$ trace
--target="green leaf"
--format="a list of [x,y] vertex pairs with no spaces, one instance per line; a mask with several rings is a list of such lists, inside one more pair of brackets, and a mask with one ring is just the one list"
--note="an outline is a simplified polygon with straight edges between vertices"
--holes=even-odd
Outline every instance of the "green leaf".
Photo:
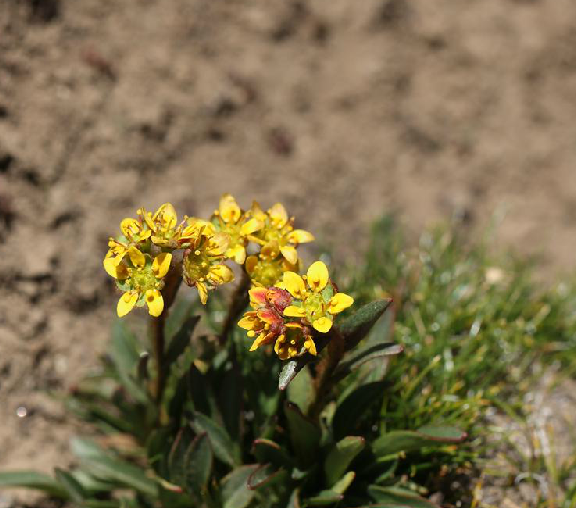
[[341,379],[348,375],[353,371],[357,369],[366,363],[376,359],[382,359],[388,356],[400,354],[404,350],[403,345],[391,343],[382,343],[368,346],[354,350],[354,354],[349,356],[339,365],[334,374],[337,379]]
[[177,361],[180,356],[190,344],[191,337],[196,326],[200,319],[200,316],[190,316],[183,324],[179,330],[170,341],[165,354],[164,363],[166,368],[170,368],[173,363]]
[[347,436],[336,444],[326,457],[324,467],[328,485],[332,486],[341,479],[346,472],[348,467],[357,455],[362,451],[365,446],[365,438],[358,436]]
[[119,319],[114,322],[112,330],[112,337],[110,351],[110,356],[114,364],[119,380],[131,396],[139,402],[145,403],[148,397],[144,388],[135,379],[138,364],[140,360],[138,342],[136,338],[128,328],[124,321]]
[[125,486],[132,488],[139,492],[152,497],[157,496],[158,488],[156,482],[146,475],[145,471],[138,467],[124,461],[110,452],[104,450],[94,443],[88,440],[76,438],[72,440],[72,450],[91,471],[96,477]]
[[172,429],[168,427],[164,427],[153,431],[148,438],[146,445],[146,449],[148,462],[157,474],[162,477],[168,477],[168,455],[167,446],[173,434]]
[[185,458],[194,438],[194,434],[190,428],[186,427],[180,429],[173,442],[168,456],[168,481],[173,484],[178,486],[185,487],[186,483],[186,477],[187,463]]
[[295,489],[292,493],[289,500],[288,504],[286,508],[301,508],[301,506],[299,496],[299,489]]
[[309,407],[312,401],[314,393],[313,382],[308,368],[303,368],[300,372],[288,386],[287,389],[287,396],[289,400],[297,405],[301,409],[303,413],[307,413]]
[[305,417],[297,406],[287,401],[285,402],[284,409],[287,419],[289,433],[292,446],[296,455],[303,465],[308,465],[314,462],[317,457],[317,451],[320,444],[321,432],[320,428],[309,419]]
[[77,503],[81,502],[87,497],[87,494],[80,483],[69,473],[59,468],[55,468],[55,474],[56,478],[59,482],[67,491],[71,500]]
[[392,303],[391,299],[374,301],[367,304],[362,307],[340,325],[340,330],[345,339],[347,350],[353,349],[370,331],[373,326],[389,307]]
[[210,398],[213,397],[210,384],[206,382],[206,376],[200,372],[193,362],[190,366],[188,373],[188,389],[192,399],[195,410],[205,414],[210,414],[211,408]]
[[238,367],[233,367],[225,373],[223,379],[218,400],[221,414],[226,428],[229,434],[234,438],[239,438],[240,423],[243,405],[243,378]]
[[421,497],[414,493],[394,487],[383,487],[372,485],[367,488],[370,495],[378,504],[369,506],[372,508],[438,508],[437,505]]
[[254,497],[254,492],[248,488],[247,481],[250,476],[258,466],[252,465],[238,467],[235,469],[222,480],[222,496],[223,508],[245,508]]
[[346,491],[353,481],[355,479],[356,473],[351,471],[346,474],[337,482],[332,486],[331,490],[338,494],[342,494]]
[[186,321],[191,315],[195,308],[198,307],[198,300],[189,301],[183,298],[178,300],[170,307],[170,311],[167,318],[165,331],[167,340],[170,342],[181,329]]
[[261,438],[256,440],[253,442],[252,451],[253,455],[258,459],[259,464],[271,463],[278,467],[284,466],[290,468],[293,466],[293,461],[289,454],[276,443],[270,440]]
[[12,471],[10,472],[0,472],[0,488],[14,488],[21,487],[41,491],[51,496],[66,499],[70,498],[68,492],[54,479],[47,475],[31,471]]
[[186,486],[188,490],[201,494],[205,491],[212,471],[213,457],[211,446],[206,432],[197,436],[191,445],[185,457],[187,465],[186,474]]
[[355,432],[362,422],[362,416],[367,416],[368,409],[375,404],[381,404],[383,400],[383,395],[386,385],[383,381],[379,381],[362,385],[353,391],[338,405],[332,422],[334,437],[336,439],[341,439],[348,434]]
[[376,439],[372,444],[372,448],[375,454],[380,456],[394,454],[402,451],[407,452],[418,450],[424,447],[458,443],[462,442],[467,436],[467,434],[453,427],[439,427],[428,426],[422,428],[417,431],[392,431],[385,434]]
[[199,412],[195,411],[193,420],[191,424],[194,429],[198,434],[206,432],[209,439],[215,456],[222,461],[232,467],[240,463],[239,453],[236,444],[231,439],[226,430],[211,419]]
[[248,488],[251,490],[255,490],[264,485],[269,485],[274,482],[278,483],[280,479],[284,479],[287,475],[285,470],[279,470],[270,464],[264,464],[256,468],[249,477],[247,481]]
[[305,506],[317,506],[328,505],[333,504],[343,499],[343,495],[337,493],[332,490],[325,490],[314,496],[309,498],[304,502]]

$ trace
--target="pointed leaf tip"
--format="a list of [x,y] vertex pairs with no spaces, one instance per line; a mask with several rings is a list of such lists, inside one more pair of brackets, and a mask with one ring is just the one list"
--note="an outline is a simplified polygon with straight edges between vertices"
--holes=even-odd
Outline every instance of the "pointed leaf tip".
[[345,339],[347,351],[356,346],[369,332],[376,322],[393,303],[393,299],[384,299],[369,303],[363,306],[340,325],[340,330]]

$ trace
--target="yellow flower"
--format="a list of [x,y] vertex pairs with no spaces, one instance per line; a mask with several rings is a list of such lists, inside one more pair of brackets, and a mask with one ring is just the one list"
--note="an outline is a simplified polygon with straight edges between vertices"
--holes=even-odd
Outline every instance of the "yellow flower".
[[143,208],[139,209],[137,213],[142,217],[151,232],[150,236],[153,243],[161,247],[172,248],[178,248],[178,242],[181,227],[177,227],[177,215],[173,205],[169,203],[165,203],[159,207],[157,211],[153,214],[147,211]]
[[245,268],[253,283],[265,287],[270,287],[275,285],[281,279],[284,272],[296,270],[298,266],[290,264],[284,257],[279,257],[272,259],[266,257],[254,256],[250,256],[246,259]]
[[183,276],[186,283],[197,288],[201,300],[204,305],[207,301],[208,291],[222,284],[233,281],[234,276],[232,270],[223,263],[229,242],[229,237],[224,233],[214,233],[210,227],[201,227],[198,235],[191,237],[184,255]]
[[316,345],[307,326],[294,322],[290,322],[286,324],[285,333],[280,336],[276,341],[274,349],[281,360],[286,360],[296,356],[300,356],[303,352],[307,352],[313,355],[317,355]]
[[292,301],[292,297],[288,291],[275,287],[270,288],[254,287],[249,291],[250,299],[250,304],[254,310],[246,312],[237,325],[246,330],[249,337],[254,339],[250,351],[254,351],[261,346],[274,343],[274,350],[282,360],[301,355],[306,352],[316,355],[317,351],[309,327],[297,322],[285,322],[283,315],[284,309],[289,306]]
[[258,203],[254,202],[249,215],[255,219],[263,223],[262,227],[254,233],[249,235],[249,239],[261,245],[260,257],[264,258],[273,259],[281,255],[294,266],[298,260],[296,248],[298,244],[310,242],[314,240],[313,234],[300,229],[294,229],[293,225],[294,219],[288,217],[286,210],[282,204],[277,203],[270,208],[266,214],[262,211]]
[[120,318],[131,312],[134,306],[141,306],[147,304],[150,315],[157,317],[163,312],[164,302],[160,291],[164,285],[163,279],[169,270],[172,257],[171,253],[161,253],[154,257],[143,253],[135,247],[131,247],[127,250],[127,254],[115,268],[113,273],[109,272],[117,281],[118,287],[126,292],[121,296],[117,306],[117,313]]
[[293,304],[285,308],[283,313],[285,317],[291,317],[302,318],[304,323],[310,324],[313,328],[322,333],[326,333],[331,329],[333,322],[333,316],[341,312],[352,305],[354,301],[352,297],[344,293],[334,293],[334,288],[329,278],[328,270],[324,262],[318,261],[310,266],[306,276],[302,277],[294,272],[286,272],[280,286],[288,291],[294,298]]
[[246,246],[248,242],[248,236],[253,234],[265,225],[261,220],[254,217],[250,218],[249,215],[241,210],[233,196],[229,194],[225,194],[220,198],[219,208],[213,214],[213,222],[217,230],[228,234],[230,239],[228,248],[225,254],[227,258],[232,259],[237,263],[242,265],[246,258]]

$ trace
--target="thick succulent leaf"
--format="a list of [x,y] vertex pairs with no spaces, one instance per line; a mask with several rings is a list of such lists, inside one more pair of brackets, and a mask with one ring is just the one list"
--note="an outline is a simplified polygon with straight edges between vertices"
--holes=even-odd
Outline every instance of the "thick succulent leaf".
[[80,483],[70,473],[59,468],[55,468],[55,476],[58,481],[65,489],[68,493],[71,500],[77,503],[81,503],[86,497],[88,497],[86,492]]
[[172,428],[165,427],[156,430],[151,433],[146,444],[146,449],[148,462],[159,476],[164,478],[168,476],[168,455],[169,457],[167,446],[173,434]]
[[234,367],[225,373],[222,381],[222,385],[219,392],[220,396],[218,397],[219,407],[226,429],[231,436],[236,439],[239,437],[241,417],[244,405],[243,402],[243,378],[239,369]]
[[248,479],[251,475],[258,467],[257,465],[240,466],[235,469],[224,478],[221,485],[222,502],[223,508],[244,508],[250,503],[254,496],[254,492],[248,488]]
[[304,506],[319,506],[330,505],[342,500],[344,495],[336,493],[332,490],[324,490],[318,494],[309,498],[304,501]]
[[188,389],[192,399],[195,410],[205,414],[210,414],[212,405],[211,400],[213,396],[210,384],[205,380],[205,375],[201,373],[194,363],[192,363],[189,369],[187,378],[188,382]]
[[119,380],[131,396],[138,401],[145,403],[147,400],[147,395],[142,385],[135,380],[137,373],[137,367],[140,360],[140,350],[137,340],[124,321],[118,319],[113,323],[111,345],[109,352],[111,358],[114,364]]
[[369,495],[379,504],[375,505],[370,505],[371,508],[438,508],[438,506],[430,501],[406,490],[394,487],[383,487],[372,485],[368,488]]
[[299,497],[299,490],[295,489],[291,494],[290,498],[286,507],[287,508],[301,508],[301,505]]
[[321,431],[317,425],[309,419],[305,417],[297,406],[289,402],[286,402],[284,408],[287,419],[290,440],[295,453],[301,463],[305,466],[314,462],[317,457],[317,451],[320,445]]
[[68,499],[69,495],[66,489],[53,478],[47,475],[31,471],[10,471],[8,472],[0,472],[0,489],[5,488],[16,488],[21,487],[40,491],[52,496],[64,499]]
[[368,334],[373,326],[389,307],[392,303],[391,299],[373,301],[365,305],[358,310],[351,316],[344,321],[340,326],[340,331],[344,337],[346,344],[346,349],[351,350]]
[[186,475],[186,486],[189,491],[195,492],[201,494],[206,488],[212,471],[213,457],[211,446],[209,440],[208,435],[205,433],[197,436],[186,453],[185,460],[187,464]]
[[355,478],[356,473],[352,471],[347,472],[342,478],[331,487],[332,491],[338,494],[344,494],[345,492],[352,483]]
[[373,452],[377,455],[382,456],[397,453],[402,451],[407,452],[418,450],[424,447],[435,446],[439,446],[445,444],[452,444],[461,442],[467,437],[466,433],[456,428],[447,426],[428,426],[422,428],[417,431],[392,431],[385,434],[376,439],[372,444]]
[[232,441],[226,430],[211,419],[201,413],[195,411],[193,420],[191,424],[194,429],[197,433],[207,433],[209,439],[215,456],[223,462],[232,467],[240,463],[240,459],[237,444]]
[[338,406],[334,415],[332,422],[334,438],[339,440],[355,431],[361,422],[360,415],[366,415],[369,408],[376,403],[381,404],[383,399],[382,395],[386,385],[383,381],[379,381],[362,385],[350,393]]
[[288,400],[294,403],[301,409],[303,413],[307,413],[309,407],[313,399],[314,391],[313,382],[308,368],[303,368],[288,386],[287,393]]
[[183,299],[178,299],[171,307],[166,322],[166,336],[169,342],[180,331],[184,324],[198,306],[198,300],[190,301]]
[[325,460],[324,468],[328,485],[332,487],[337,482],[341,479],[346,472],[350,464],[357,455],[361,452],[365,445],[365,438],[358,436],[347,436],[336,444],[328,454]]
[[284,483],[287,478],[287,474],[285,470],[276,468],[270,464],[264,464],[255,469],[249,477],[247,481],[248,488],[251,490],[255,490],[265,485],[268,486],[275,483]]
[[261,438],[253,441],[252,452],[257,459],[260,465],[269,463],[281,468],[282,466],[290,468],[293,466],[293,461],[289,454],[276,443],[270,440]]
[[186,472],[187,466],[186,459],[186,455],[194,439],[194,434],[190,428],[185,427],[179,431],[171,446],[168,458],[168,476],[167,480],[173,484],[184,488],[186,481]]
[[376,359],[383,359],[389,356],[400,354],[403,350],[403,346],[398,344],[390,343],[380,343],[382,344],[368,345],[365,347],[355,349],[352,354],[346,357],[344,361],[339,365],[334,374],[337,379],[341,379],[343,378],[366,363]]
[[191,316],[184,322],[178,331],[169,342],[165,355],[165,360],[164,362],[167,369],[173,363],[177,361],[180,356],[190,344],[191,337],[196,326],[200,319],[200,316]]
[[94,443],[88,440],[76,438],[72,440],[72,451],[86,466],[96,477],[118,485],[132,488],[139,492],[152,497],[156,497],[158,490],[158,484],[148,476],[143,469],[128,463],[119,458],[112,453],[104,450]]

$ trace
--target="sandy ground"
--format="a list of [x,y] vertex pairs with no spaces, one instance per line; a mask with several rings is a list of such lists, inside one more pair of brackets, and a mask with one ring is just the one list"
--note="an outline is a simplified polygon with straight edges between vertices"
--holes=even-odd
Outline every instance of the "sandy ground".
[[[245,207],[256,197],[265,207],[282,200],[300,224],[351,259],[360,252],[368,223],[384,211],[396,211],[415,233],[431,222],[456,215],[480,232],[495,214],[505,213],[498,239],[521,252],[540,255],[544,274],[559,274],[576,266],[576,3],[571,0],[302,0],[0,0],[0,470],[29,466],[48,471],[67,462],[68,440],[74,429],[58,405],[44,394],[70,385],[90,366],[105,344],[117,294],[101,265],[108,235],[115,234],[119,221],[143,205],[151,209],[169,200],[183,213],[209,215],[222,192],[233,192]],[[25,419],[16,415],[20,406],[28,410]]]

